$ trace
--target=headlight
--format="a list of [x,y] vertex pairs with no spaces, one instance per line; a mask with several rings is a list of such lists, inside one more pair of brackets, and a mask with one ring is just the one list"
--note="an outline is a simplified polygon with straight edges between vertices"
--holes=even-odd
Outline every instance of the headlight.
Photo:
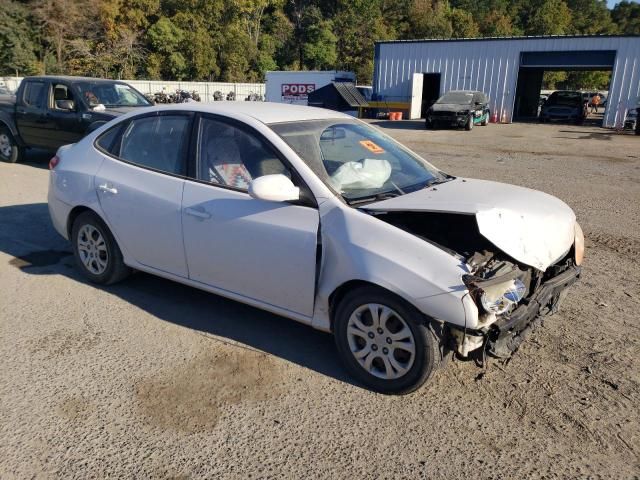
[[584,256],[584,238],[583,231],[577,221],[575,224],[575,241],[574,245],[575,257],[575,262],[578,266],[582,264]]
[[518,279],[514,279],[507,282],[484,288],[481,287],[482,292],[479,298],[482,307],[485,311],[496,314],[504,313],[511,305],[516,304],[522,299],[526,291],[526,287],[522,281]]

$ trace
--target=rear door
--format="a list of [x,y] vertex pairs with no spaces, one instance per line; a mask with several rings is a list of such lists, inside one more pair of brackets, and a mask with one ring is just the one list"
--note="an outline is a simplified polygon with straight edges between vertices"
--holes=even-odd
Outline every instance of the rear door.
[[119,243],[134,260],[145,266],[180,277],[187,277],[187,270],[182,239],[181,208],[192,114],[177,112],[156,113],[135,117],[123,126],[119,138],[103,152],[104,160],[95,179],[95,185],[103,211],[110,226]]
[[316,207],[284,202],[270,202],[254,199],[247,192],[248,183],[261,175],[281,173],[289,176],[302,189],[306,188],[269,143],[248,127],[215,117],[203,117],[199,123],[197,141],[197,165],[194,171],[194,180],[186,180],[183,201],[183,223],[185,248],[190,278],[206,285],[307,317],[312,317],[315,289],[316,261],[319,215]]
[[26,144],[31,147],[37,147],[50,149],[54,147],[53,139],[55,135],[55,125],[48,113],[47,104],[48,100],[49,82],[44,80],[32,79],[24,79],[25,83],[18,98],[16,100],[16,124],[21,137]]

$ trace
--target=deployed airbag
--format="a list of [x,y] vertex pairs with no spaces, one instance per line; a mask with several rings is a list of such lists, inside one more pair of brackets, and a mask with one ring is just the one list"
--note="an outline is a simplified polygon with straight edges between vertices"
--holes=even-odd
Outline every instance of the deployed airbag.
[[390,177],[392,168],[389,162],[383,159],[370,159],[366,158],[360,162],[347,162],[342,165],[331,175],[330,180],[333,186],[340,192],[347,190],[370,189],[381,188]]

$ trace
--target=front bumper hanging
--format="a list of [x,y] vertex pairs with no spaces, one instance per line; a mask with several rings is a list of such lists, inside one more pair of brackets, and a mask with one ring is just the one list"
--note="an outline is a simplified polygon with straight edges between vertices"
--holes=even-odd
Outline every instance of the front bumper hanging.
[[489,354],[501,358],[507,358],[518,349],[520,345],[535,328],[542,323],[543,317],[557,312],[565,295],[567,288],[576,283],[581,274],[581,266],[572,266],[556,276],[549,279],[541,285],[527,301],[514,310],[509,317],[500,319],[492,325],[492,331],[489,335],[487,350]]

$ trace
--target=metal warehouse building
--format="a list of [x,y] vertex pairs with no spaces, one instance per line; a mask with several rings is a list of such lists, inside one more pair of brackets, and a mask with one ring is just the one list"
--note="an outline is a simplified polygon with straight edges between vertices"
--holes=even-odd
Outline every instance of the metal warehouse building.
[[389,41],[377,42],[375,46],[374,69],[374,98],[380,106],[407,111],[410,118],[422,118],[429,104],[447,91],[467,89],[483,91],[489,95],[491,109],[501,121],[510,122],[514,119],[535,116],[544,70],[611,70],[612,74],[603,126],[614,127],[617,121],[622,121],[629,104],[640,96],[640,36],[546,36],[471,39]]

